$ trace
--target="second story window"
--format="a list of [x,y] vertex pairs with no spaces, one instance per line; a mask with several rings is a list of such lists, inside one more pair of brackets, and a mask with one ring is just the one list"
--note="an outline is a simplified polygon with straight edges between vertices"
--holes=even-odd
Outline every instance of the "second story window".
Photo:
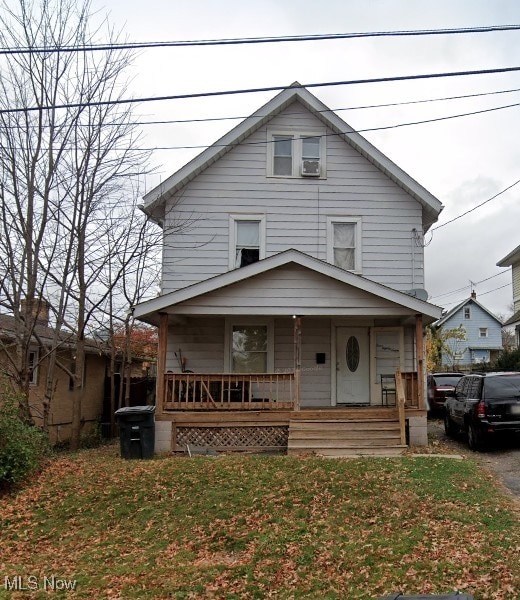
[[479,337],[482,338],[487,338],[488,336],[488,328],[484,327],[480,327],[482,328],[479,328]]
[[231,215],[230,220],[230,233],[229,264],[230,268],[236,268],[243,267],[258,261],[264,257],[265,253],[265,219],[263,215]]
[[268,132],[267,157],[267,176],[272,177],[299,178],[322,178],[326,177],[325,160],[326,154],[325,150],[326,136],[321,133],[317,134],[297,131]]
[[361,271],[361,222],[360,218],[342,217],[335,218],[329,217],[327,221],[327,261],[345,270],[359,272]]
[[466,320],[470,320],[471,318],[471,311],[470,307],[465,307],[464,310],[464,319]]
[[273,138],[273,175],[284,176],[292,176],[293,172],[293,141],[292,136],[275,136]]

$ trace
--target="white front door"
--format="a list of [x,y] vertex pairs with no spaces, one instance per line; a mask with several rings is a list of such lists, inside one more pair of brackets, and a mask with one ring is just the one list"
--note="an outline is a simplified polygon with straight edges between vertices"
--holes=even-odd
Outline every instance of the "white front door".
[[369,329],[365,327],[336,327],[336,404],[370,404],[369,358]]

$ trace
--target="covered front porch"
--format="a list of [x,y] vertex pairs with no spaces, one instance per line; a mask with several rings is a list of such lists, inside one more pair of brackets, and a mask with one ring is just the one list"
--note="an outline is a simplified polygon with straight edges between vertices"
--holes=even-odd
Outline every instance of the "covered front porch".
[[[437,316],[438,309],[420,300],[296,252],[291,251],[216,277],[210,282],[199,283],[136,307],[136,315],[159,326],[157,413],[158,451],[176,450],[190,439],[221,448],[224,438],[240,437],[240,444],[231,443],[230,447],[257,447],[257,442],[270,427],[278,443],[265,442],[266,447],[283,445],[283,438],[290,451],[290,430],[306,430],[300,438],[317,439],[320,430],[323,444],[338,438],[345,439],[345,430],[358,430],[358,437],[377,445],[378,431],[392,429],[399,445],[426,442],[426,424],[423,326]],[[364,430],[361,421],[369,421],[373,427]],[[315,444],[308,442],[311,451]]]

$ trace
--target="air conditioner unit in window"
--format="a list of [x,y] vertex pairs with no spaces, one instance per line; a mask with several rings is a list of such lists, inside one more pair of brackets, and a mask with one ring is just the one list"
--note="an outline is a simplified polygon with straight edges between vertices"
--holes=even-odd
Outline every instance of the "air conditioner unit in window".
[[321,168],[319,159],[303,159],[301,166],[301,176],[308,176],[319,177]]

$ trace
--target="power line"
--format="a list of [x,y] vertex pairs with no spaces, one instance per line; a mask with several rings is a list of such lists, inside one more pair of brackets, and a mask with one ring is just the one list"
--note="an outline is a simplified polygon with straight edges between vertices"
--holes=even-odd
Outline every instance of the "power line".
[[[490,96],[511,93],[520,92],[520,87],[511,89],[454,96],[450,96],[416,100],[355,106],[320,110],[314,111],[317,113],[349,111],[406,106],[420,104]],[[165,120],[143,121],[133,121],[133,125],[154,125],[177,124],[202,123],[236,120],[242,120],[247,118],[251,115],[244,115],[242,116],[210,117],[204,118],[177,119]],[[14,124],[5,126],[6,129],[26,129],[32,125],[25,123],[22,125]],[[487,109],[490,111],[516,106],[516,104]],[[103,127],[119,126],[122,124],[114,121],[114,123],[106,123]],[[477,113],[463,113],[463,114],[443,118],[453,118],[456,116],[465,116]],[[78,123],[79,126],[91,127],[91,125],[87,123]],[[34,127],[49,127],[51,125],[39,124]],[[299,114],[287,111],[285,115],[292,115]],[[266,117],[268,115],[263,115],[258,118]]]
[[[469,112],[422,120],[368,128],[340,132],[338,133],[328,133],[313,137],[332,137],[355,134],[387,130],[416,125],[432,123],[458,118],[491,112],[508,108],[516,107],[520,106],[520,102],[512,104]],[[230,144],[221,144],[215,143],[210,145],[172,146],[157,146],[146,148],[141,148],[141,150],[175,150],[198,149],[206,149],[210,147],[219,147],[224,148],[231,147]],[[247,146],[267,145],[275,141],[262,141],[252,142],[241,142],[241,145]],[[293,138],[287,138],[288,141]]]
[[[467,284],[466,286],[440,294],[430,297],[429,300],[431,300],[449,295],[460,292],[464,290],[469,287]],[[498,273],[494,275],[473,283],[477,285],[497,277],[501,275],[511,273],[511,267]]]
[[[344,136],[399,128],[409,126],[431,123],[481,114],[513,107],[520,106],[520,103],[516,103],[507,105],[476,111],[417,121],[394,124],[390,125],[338,132],[320,134],[312,137],[318,137],[322,138]],[[204,150],[210,147],[221,148],[231,148],[233,144],[222,144],[214,143],[210,145],[167,146],[136,147],[132,149],[136,151],[173,150],[193,150],[195,149]],[[270,144],[274,144],[275,140],[262,140],[251,142],[239,142],[243,146],[266,146]],[[7,128],[21,128],[27,130],[26,126],[16,125]],[[493,199],[492,198],[485,201],[483,204]],[[147,124],[136,122],[135,125],[141,124]],[[468,211],[475,210],[478,206]],[[287,138],[288,142],[293,138]],[[332,112],[329,110],[321,112]],[[439,227],[451,222],[449,221]],[[13,148],[19,150],[22,148]],[[114,123],[109,125],[115,125]],[[460,218],[460,216],[454,219]]]
[[[288,86],[270,86],[259,88],[248,88],[242,89],[163,96],[126,99],[79,103],[70,103],[59,105],[49,105],[38,107],[26,107],[0,110],[0,114],[34,112],[70,108],[80,108],[113,105],[132,104],[158,101],[188,99],[257,93],[287,90]],[[423,74],[386,77],[318,83],[298,84],[297,88],[317,88],[347,85],[351,85],[432,79],[478,75],[487,75],[520,71],[520,66],[502,68]]]
[[[512,286],[511,285],[511,283],[507,283],[509,284],[506,284],[479,294],[478,296],[480,297],[494,292],[504,288]],[[467,299],[468,298],[463,298],[457,301],[447,303],[446,306],[455,305],[460,303]]]
[[66,45],[53,47],[44,46],[11,48],[0,48],[0,54],[9,55],[18,54],[73,52],[160,48],[169,47],[181,47],[210,46],[301,42],[381,37],[416,37],[420,36],[486,33],[509,31],[516,31],[520,29],[520,25],[516,24],[508,25],[481,26],[462,28],[454,28],[365,32],[299,35],[287,36],[269,36],[245,38],[232,38],[150,42],[114,43],[104,43],[70,46]]
[[498,197],[514,187],[520,183],[520,179],[519,179],[496,194],[490,198],[448,221],[436,227],[431,229],[431,233],[461,218],[474,211]]

